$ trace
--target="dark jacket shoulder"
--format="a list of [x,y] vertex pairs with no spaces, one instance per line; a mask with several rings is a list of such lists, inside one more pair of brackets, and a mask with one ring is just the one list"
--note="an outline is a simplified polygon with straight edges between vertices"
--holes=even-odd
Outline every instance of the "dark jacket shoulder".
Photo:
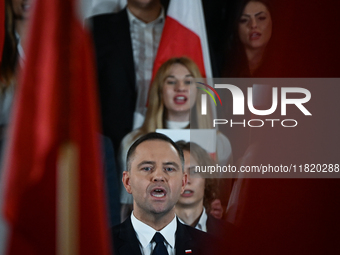
[[206,221],[207,228],[207,232],[215,236],[218,235],[222,235],[222,236],[233,231],[234,227],[234,225],[230,223],[220,219],[217,219],[211,215],[208,215],[207,222]]
[[188,254],[190,250],[192,254],[198,254],[202,255],[211,254],[226,254],[224,253],[220,253],[222,247],[222,243],[216,238],[212,235],[196,229],[190,226],[181,223],[177,220],[176,242],[175,249],[176,247],[176,255],[181,255]]
[[112,254],[119,255],[141,255],[141,253],[138,240],[135,232],[131,222],[131,218],[129,216],[124,222],[111,228],[112,237],[113,241],[113,247],[114,253]]
[[114,22],[123,20],[124,21],[128,20],[128,17],[126,8],[124,8],[124,9],[118,12],[114,13],[106,13],[93,16],[89,19],[93,24],[99,25],[103,25],[108,23],[109,22]]
[[219,242],[223,243],[223,246],[225,250],[229,250],[232,244],[233,238],[234,233],[235,235],[235,226],[232,224],[223,220],[217,219],[214,217],[210,215],[208,215],[207,224],[206,222],[207,229],[207,233],[211,234],[212,235],[219,240]]
[[130,31],[129,28],[130,26],[126,9],[124,9],[117,13],[102,14],[91,17],[88,22],[92,31],[93,36],[95,40],[95,44],[99,46],[104,46],[111,43],[111,40],[119,40],[123,34],[124,35],[122,40],[126,40],[126,37],[130,35]]

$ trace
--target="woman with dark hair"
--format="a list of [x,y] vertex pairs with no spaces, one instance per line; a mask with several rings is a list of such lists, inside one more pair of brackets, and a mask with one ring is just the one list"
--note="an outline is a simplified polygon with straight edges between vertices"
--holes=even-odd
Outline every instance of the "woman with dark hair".
[[17,39],[15,33],[15,25],[14,14],[10,0],[5,0],[5,35],[4,46],[1,61],[0,71],[0,75],[1,89],[2,91],[8,87],[12,84],[14,80],[18,54],[17,45]]
[[12,103],[14,92],[15,83],[16,71],[18,56],[18,52],[17,47],[18,41],[15,32],[15,14],[12,7],[12,0],[5,0],[5,26],[4,35],[5,37],[3,51],[1,58],[0,75],[0,152],[4,138],[5,129],[8,124],[10,115],[10,111]]
[[[230,9],[236,10],[230,16],[228,41],[226,51],[225,63],[223,72],[223,77],[234,78],[267,77],[272,77],[276,75],[276,71],[270,66],[275,56],[273,53],[273,34],[272,30],[273,22],[273,9],[268,0],[242,0],[236,2],[234,7]],[[251,128],[247,126],[241,128],[237,127],[230,129],[223,127],[220,129],[225,129],[225,133],[229,136],[234,144],[233,148],[236,163],[242,156],[252,139],[258,135],[253,132],[257,132],[263,130]],[[236,122],[241,122],[245,119],[251,119],[251,113],[247,110],[243,116],[229,116]],[[226,104],[226,109],[231,109],[233,101],[229,94],[227,95]],[[238,87],[247,95],[247,85],[241,83]]]
[[16,78],[18,69],[24,63],[24,53],[22,45],[25,40],[27,30],[27,26],[33,0],[5,0],[5,37],[3,51],[1,58],[0,75],[0,149],[5,137],[5,130],[10,120],[11,108],[17,80]]
[[224,76],[229,77],[252,77],[257,75],[266,56],[267,47],[272,35],[272,23],[271,8],[268,0],[245,0],[237,7],[236,15],[233,19],[232,24],[232,31],[228,41],[226,64],[224,72]]

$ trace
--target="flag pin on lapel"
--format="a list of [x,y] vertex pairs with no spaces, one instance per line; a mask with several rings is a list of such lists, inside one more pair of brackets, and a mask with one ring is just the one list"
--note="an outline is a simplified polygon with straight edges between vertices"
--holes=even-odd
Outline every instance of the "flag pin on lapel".
[[186,255],[187,254],[191,254],[192,252],[192,250],[185,250]]

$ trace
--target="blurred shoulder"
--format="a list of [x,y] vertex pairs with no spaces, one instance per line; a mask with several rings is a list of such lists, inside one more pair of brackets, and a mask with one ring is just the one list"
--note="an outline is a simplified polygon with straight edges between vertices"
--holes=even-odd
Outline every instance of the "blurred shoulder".
[[94,24],[100,24],[108,22],[113,22],[123,20],[126,18],[126,21],[128,18],[126,8],[124,8],[124,9],[118,12],[112,13],[105,13],[93,16],[88,19]]

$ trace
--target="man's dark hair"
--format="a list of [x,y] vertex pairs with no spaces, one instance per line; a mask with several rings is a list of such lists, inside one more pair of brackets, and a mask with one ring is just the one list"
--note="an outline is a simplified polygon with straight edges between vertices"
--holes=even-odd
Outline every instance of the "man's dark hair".
[[130,171],[131,169],[131,164],[130,160],[132,157],[137,147],[142,143],[146,141],[157,140],[165,141],[166,142],[171,144],[176,150],[180,159],[182,167],[182,171],[184,171],[184,157],[182,149],[173,141],[167,136],[163,134],[154,132],[152,132],[145,135],[144,135],[135,141],[131,146],[128,151],[126,160],[127,170]]

